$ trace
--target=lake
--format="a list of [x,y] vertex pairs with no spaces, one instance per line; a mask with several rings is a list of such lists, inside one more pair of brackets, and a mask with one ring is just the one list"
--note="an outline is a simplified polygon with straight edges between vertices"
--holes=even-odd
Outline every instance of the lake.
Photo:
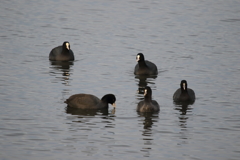
[[[100,1],[75,0],[65,1],[61,0],[41,1],[34,0],[30,1],[5,0],[0,2],[0,36],[1,40],[0,47],[0,108],[0,160],[29,160],[56,159],[60,160],[73,159],[96,159],[100,160],[111,159],[158,159],[171,160],[184,159],[207,160],[240,160],[240,54],[240,1],[231,0],[227,1],[202,0],[196,1],[185,0],[181,1],[174,0],[160,1],[127,0],[123,1],[106,0]],[[79,93],[86,93],[95,95],[100,98],[107,93],[113,93],[116,97],[116,111],[110,106],[108,111],[89,111],[85,112],[68,108],[64,101],[70,96]],[[146,60],[152,61],[157,65],[159,73],[156,77],[139,77],[134,75],[133,71],[136,64],[136,57],[137,53],[143,53]],[[153,99],[160,104],[160,113],[142,114],[136,112],[136,105],[144,98],[142,90],[146,85],[152,88]],[[181,105],[173,103],[172,96],[183,79],[188,80],[188,87],[194,89],[196,96],[195,103],[190,105]],[[64,42],[68,40],[75,55],[75,62],[50,62],[48,58],[50,50]]]

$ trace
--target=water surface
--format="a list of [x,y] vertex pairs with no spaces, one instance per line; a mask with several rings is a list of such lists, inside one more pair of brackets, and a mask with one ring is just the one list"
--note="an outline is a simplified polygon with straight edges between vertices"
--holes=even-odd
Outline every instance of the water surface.
[[[122,1],[61,1],[1,1],[0,10],[0,36],[1,40],[0,47],[0,100],[1,104],[0,121],[0,159],[8,160],[17,159],[23,160],[42,159],[100,159],[159,159],[236,160],[240,159],[240,102],[239,97],[240,81],[239,48],[240,36],[240,2],[232,0],[228,1],[191,1],[185,0],[180,2],[175,0],[165,1],[134,1],[130,0]],[[108,111],[92,111],[84,112],[67,108],[64,100],[75,93],[86,93],[93,94],[100,98],[107,93],[114,93],[117,98],[117,107],[115,112],[111,106]],[[140,52],[144,53],[146,59],[152,61],[158,66],[159,72],[158,77],[137,77],[132,73],[136,63],[135,56]],[[48,62],[48,55],[52,48],[61,44],[66,40],[70,42],[76,58],[74,62],[62,63]],[[137,103],[143,99],[142,88],[147,85],[153,89],[153,97],[160,105],[161,111],[157,114],[140,114],[136,112]],[[172,95],[179,86],[181,79],[186,79],[190,88],[194,89],[197,98],[194,104],[173,104]]]

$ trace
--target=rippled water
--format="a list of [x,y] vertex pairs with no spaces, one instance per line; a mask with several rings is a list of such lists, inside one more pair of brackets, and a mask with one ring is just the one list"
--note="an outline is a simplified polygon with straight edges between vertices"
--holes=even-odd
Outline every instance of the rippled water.
[[[240,2],[232,0],[226,1],[178,1],[174,0],[166,1],[113,1],[107,0],[101,1],[64,1],[60,0],[48,1],[11,1],[0,1],[0,36],[1,40],[0,47],[0,100],[1,104],[0,121],[0,159],[6,160],[19,159],[25,160],[32,159],[113,159],[163,159],[232,160],[238,160],[240,156],[240,76],[240,48],[239,44],[240,40]],[[88,93],[96,95],[100,98],[107,93],[114,93],[117,98],[117,107],[115,111],[111,108],[104,112],[83,112],[66,108],[65,99],[75,93]],[[159,76],[150,78],[141,78],[133,76],[133,69],[136,63],[135,57],[138,52],[144,53],[146,59],[155,63],[159,70]],[[147,85],[153,89],[153,97],[160,105],[161,110],[159,114],[139,114],[135,111],[137,103],[144,97],[140,89]],[[68,63],[53,63],[48,61],[48,55],[51,49],[67,40],[71,43],[71,47],[75,54],[75,61]],[[177,105],[173,103],[172,96],[182,79],[186,79],[190,88],[194,89],[197,99],[193,105]]]

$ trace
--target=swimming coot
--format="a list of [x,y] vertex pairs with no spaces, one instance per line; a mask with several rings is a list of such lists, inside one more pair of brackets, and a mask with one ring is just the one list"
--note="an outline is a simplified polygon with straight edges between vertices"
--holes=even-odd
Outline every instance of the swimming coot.
[[134,74],[137,75],[156,75],[158,74],[158,70],[156,65],[153,63],[149,61],[145,60],[144,55],[142,53],[138,53],[136,57],[136,59],[138,63],[138,65],[137,63],[134,70]]
[[115,104],[116,99],[115,95],[111,94],[107,94],[102,97],[101,100],[95,96],[90,94],[76,94],[71,96],[64,102],[67,103],[69,107],[77,108],[82,109],[101,109],[108,108],[108,103],[112,104],[114,108],[116,107]]
[[158,103],[156,102],[158,101],[152,100],[152,92],[151,88],[147,86],[144,91],[144,100],[139,102],[137,106],[137,111],[140,112],[158,112],[160,109],[160,107]]
[[52,49],[49,55],[49,60],[54,61],[73,61],[74,59],[74,54],[72,50],[70,48],[70,43],[66,41],[64,42],[63,42],[62,46],[59,46]]
[[176,90],[174,94],[173,95],[173,100],[177,102],[177,101],[188,102],[186,101],[193,102],[195,101],[195,92],[191,89],[187,87],[187,82],[186,80],[182,80],[180,84],[180,88]]

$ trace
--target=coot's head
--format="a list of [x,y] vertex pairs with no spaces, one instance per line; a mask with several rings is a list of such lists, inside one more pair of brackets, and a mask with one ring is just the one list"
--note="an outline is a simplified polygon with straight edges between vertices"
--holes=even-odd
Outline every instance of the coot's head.
[[136,57],[136,61],[138,62],[146,60],[144,58],[144,55],[141,53],[138,53]]
[[114,109],[116,107],[115,102],[116,102],[116,98],[115,95],[111,94],[107,94],[103,96],[101,100],[104,102],[108,103],[112,105],[113,105]]
[[63,42],[63,45],[62,46],[68,50],[70,50],[70,43],[67,41]]
[[144,97],[147,97],[151,98],[152,94],[152,92],[151,88],[147,86],[148,87],[145,87],[144,93]]
[[180,84],[181,89],[186,90],[187,90],[187,81],[186,80],[182,80]]

